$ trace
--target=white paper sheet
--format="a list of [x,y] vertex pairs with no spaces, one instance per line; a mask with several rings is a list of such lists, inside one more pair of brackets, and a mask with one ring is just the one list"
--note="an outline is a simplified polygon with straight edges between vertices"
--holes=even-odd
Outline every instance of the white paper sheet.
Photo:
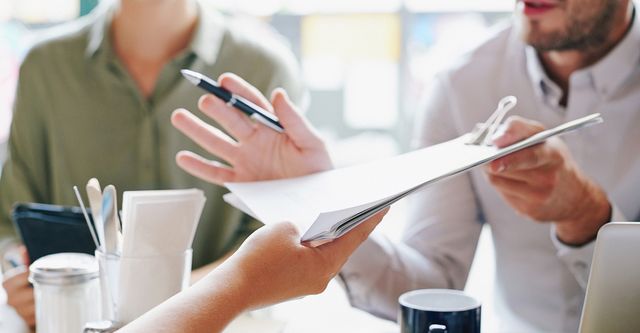
[[408,191],[455,175],[508,154],[541,142],[552,136],[603,121],[598,114],[594,114],[540,133],[503,149],[493,147],[464,144],[470,139],[468,134],[447,142],[387,159],[352,167],[328,171],[291,179],[242,183],[228,183],[224,185],[233,193],[224,196],[227,202],[267,224],[282,221],[290,221],[297,224],[304,233],[302,241],[313,241],[317,235],[328,232],[342,221],[382,202],[391,201],[397,196],[403,196]]

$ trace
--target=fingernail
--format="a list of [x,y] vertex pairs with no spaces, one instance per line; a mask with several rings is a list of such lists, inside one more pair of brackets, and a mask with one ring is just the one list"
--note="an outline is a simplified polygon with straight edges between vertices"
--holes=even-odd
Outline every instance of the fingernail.
[[204,94],[206,95],[202,95],[199,100],[199,105],[202,107],[207,107],[209,102],[208,101],[208,95]]
[[284,88],[278,88],[282,94],[285,100],[285,101],[290,102],[290,99],[287,92]]
[[501,172],[505,171],[506,167],[506,166],[503,162],[499,162],[498,165],[498,166],[496,170],[497,173],[501,173]]

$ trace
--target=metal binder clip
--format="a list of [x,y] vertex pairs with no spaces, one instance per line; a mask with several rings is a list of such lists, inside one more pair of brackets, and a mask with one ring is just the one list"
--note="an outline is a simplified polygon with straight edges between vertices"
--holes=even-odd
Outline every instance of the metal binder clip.
[[516,106],[517,102],[517,98],[513,96],[508,96],[501,99],[496,110],[494,112],[488,119],[486,122],[477,124],[476,125],[471,133],[471,136],[468,142],[465,143],[468,145],[491,145],[491,139],[494,134],[502,122],[506,114]]

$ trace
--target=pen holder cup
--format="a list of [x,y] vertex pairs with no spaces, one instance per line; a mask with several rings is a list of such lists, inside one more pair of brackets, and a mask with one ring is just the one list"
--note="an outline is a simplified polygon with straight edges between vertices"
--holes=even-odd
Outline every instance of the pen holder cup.
[[182,253],[145,257],[121,257],[120,265],[119,284],[117,308],[118,321],[123,324],[129,323],[146,312],[189,286],[192,260],[192,250],[190,249]]
[[[125,325],[189,286],[192,260],[192,250],[190,249],[181,253],[134,257],[122,256],[105,256],[100,253],[99,261],[101,270],[101,280],[105,276],[108,283],[101,283],[103,290],[103,304],[111,304],[110,311],[103,311],[103,319],[113,321],[121,325]],[[102,266],[106,268],[103,274]]]
[[118,287],[120,266],[120,256],[113,254],[108,254],[96,249],[95,256],[98,262],[101,294],[101,299],[102,319],[116,322],[118,318],[117,313],[116,299]]

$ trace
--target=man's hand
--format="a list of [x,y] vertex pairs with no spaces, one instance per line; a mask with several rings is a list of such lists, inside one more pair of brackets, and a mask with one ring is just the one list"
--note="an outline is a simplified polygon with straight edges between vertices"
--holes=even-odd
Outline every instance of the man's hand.
[[[582,245],[592,240],[601,226],[609,221],[611,214],[611,206],[606,195],[602,189],[584,175],[573,160],[567,147],[559,138],[555,137],[540,144],[509,155],[494,161],[485,168],[489,181],[493,184],[503,197],[516,211],[537,221],[548,221],[556,223],[557,236],[561,241],[570,245]],[[539,123],[519,117],[509,117],[502,130],[492,139],[497,147],[505,147],[544,130],[543,126]]]
[[247,99],[269,111],[275,112],[284,128],[284,133],[278,133],[263,125],[256,123],[240,111],[231,107],[213,95],[204,95],[199,101],[200,110],[220,124],[232,137],[209,125],[184,109],[177,109],[172,116],[172,122],[174,126],[209,152],[227,162],[229,166],[213,161],[208,160],[191,152],[179,152],[176,158],[178,165],[188,172],[204,180],[221,185],[225,182],[237,182],[289,178],[332,169],[332,163],[324,144],[311,126],[296,109],[282,89],[275,89],[270,104],[258,90],[234,74],[222,74],[218,80],[221,86],[238,95]]
[[[35,305],[33,288],[31,286],[28,280],[29,273],[27,267],[28,266],[20,266],[7,271],[4,273],[3,288],[5,289],[7,296],[7,303],[16,310],[16,311],[30,328],[35,328]],[[21,246],[13,251],[17,251],[19,256],[23,257],[23,263],[29,263],[25,247]]]

